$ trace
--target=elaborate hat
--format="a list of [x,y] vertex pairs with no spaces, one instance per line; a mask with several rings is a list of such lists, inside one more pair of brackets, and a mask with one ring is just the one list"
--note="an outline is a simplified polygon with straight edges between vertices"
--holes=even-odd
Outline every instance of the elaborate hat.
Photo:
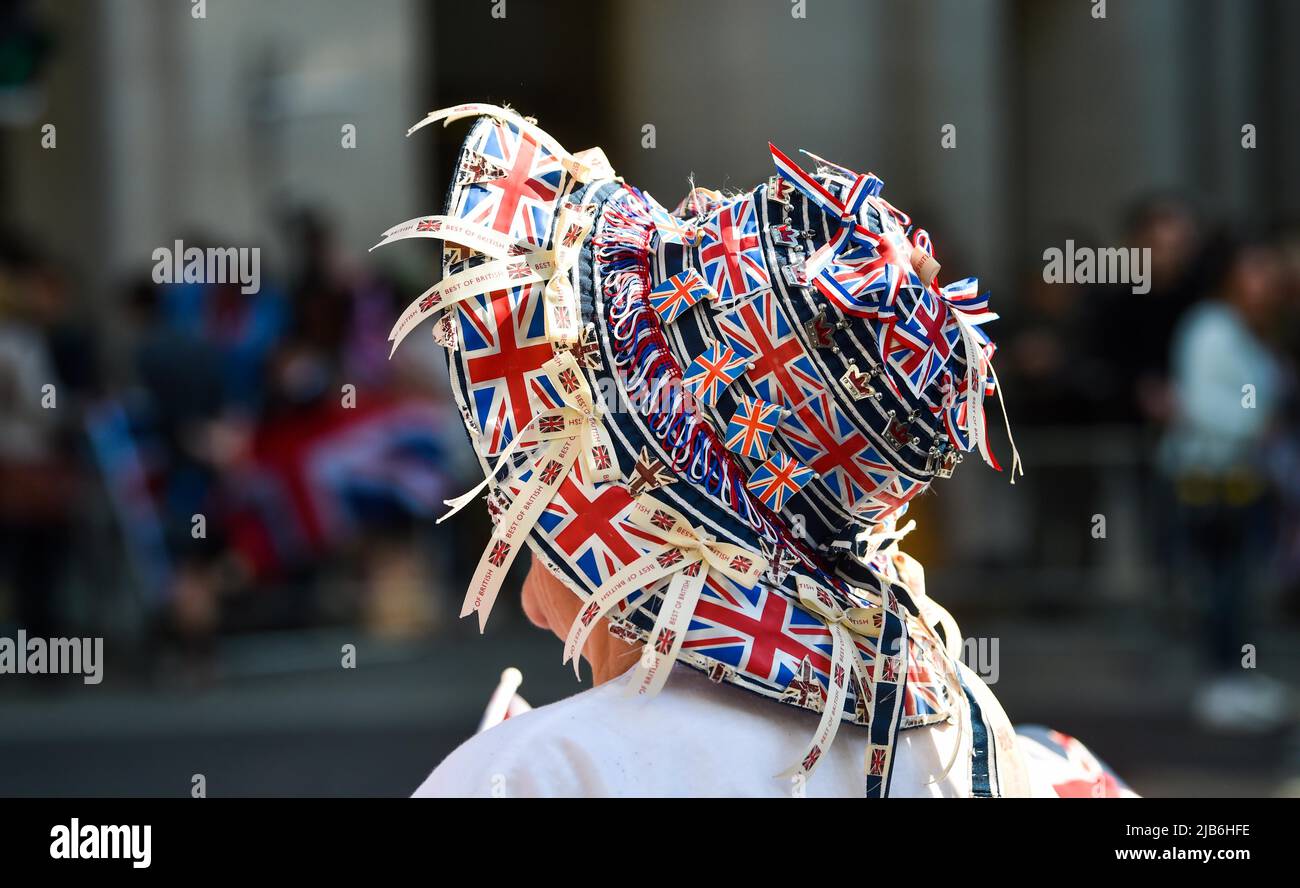
[[953,657],[959,640],[950,618],[899,575],[898,522],[911,500],[975,449],[996,467],[987,440],[983,400],[994,391],[993,346],[979,326],[994,317],[972,278],[941,286],[931,238],[881,196],[882,180],[812,157],[812,174],[771,145],[776,174],[749,192],[728,195],[696,187],[672,213],[616,175],[598,148],[570,154],[531,120],[494,105],[469,104],[432,113],[415,127],[476,117],[459,156],[443,214],[412,219],[385,232],[380,244],[416,236],[443,241],[444,277],[413,301],[393,328],[393,348],[427,317],[447,354],[455,396],[486,476],[478,488],[451,502],[455,511],[485,492],[495,527],[461,610],[485,622],[506,572],[525,545],[586,603],[567,638],[564,656],[576,665],[585,639],[607,618],[608,631],[646,647],[631,688],[655,694],[677,661],[761,695],[822,713],[817,730],[793,773],[811,774],[843,720],[865,727],[867,795],[887,794],[896,731],[958,717],[962,692]]

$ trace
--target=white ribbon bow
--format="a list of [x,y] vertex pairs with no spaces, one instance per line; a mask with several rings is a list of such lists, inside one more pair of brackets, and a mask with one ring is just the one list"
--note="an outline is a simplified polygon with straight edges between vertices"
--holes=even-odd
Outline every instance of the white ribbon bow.
[[867,693],[872,683],[853,636],[875,639],[879,636],[883,620],[883,609],[879,607],[841,607],[827,589],[805,576],[796,576],[796,586],[800,604],[824,620],[832,638],[832,648],[828,690],[818,727],[799,762],[777,776],[785,779],[798,774],[810,777],[837,734],[847,696],[850,673],[857,676],[861,694]]

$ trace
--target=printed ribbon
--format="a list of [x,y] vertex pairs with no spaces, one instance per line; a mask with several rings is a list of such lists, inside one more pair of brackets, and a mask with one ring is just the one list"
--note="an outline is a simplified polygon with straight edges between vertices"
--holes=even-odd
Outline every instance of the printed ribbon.
[[[868,198],[878,196],[884,183],[871,173],[856,175],[845,199],[841,200],[770,142],[769,149],[777,169],[781,176],[788,180],[827,215],[839,220],[836,234],[809,257],[804,266],[807,280],[813,281],[828,264],[852,244],[860,245],[875,250],[882,239],[858,221],[860,210]],[[894,286],[887,299],[887,308],[891,310],[896,290]],[[886,305],[877,310],[882,314],[886,314]]]
[[525,240],[518,240],[502,232],[452,216],[442,215],[414,217],[390,228],[383,233],[379,242],[371,247],[370,251],[398,240],[413,238],[431,238],[461,245],[494,258],[504,258],[521,254],[537,247]]
[[557,215],[552,235],[552,244],[555,263],[544,293],[544,304],[547,337],[554,343],[572,345],[580,340],[580,323],[577,298],[570,278],[570,272],[577,263],[583,243],[594,223],[595,206],[565,202]]
[[646,492],[635,499],[627,521],[634,526],[657,536],[663,541],[652,545],[649,551],[611,577],[587,602],[569,629],[565,644],[563,662],[573,661],[575,674],[580,677],[580,655],[590,634],[606,614],[630,595],[653,584],[667,575],[673,575],[650,637],[648,651],[637,668],[629,693],[651,695],[661,689],[679,652],[698,598],[711,570],[751,589],[766,569],[766,559],[736,545],[717,542],[706,532],[691,525],[684,516]]
[[[485,626],[501,585],[523,542],[555,495],[581,452],[585,477],[592,482],[616,480],[620,475],[588,385],[571,352],[561,352],[544,364],[542,368],[565,400],[565,407],[536,414],[498,458],[485,479],[467,493],[446,502],[451,508],[439,521],[447,519],[473,500],[495,478],[503,466],[509,465],[516,449],[544,440],[551,443],[532,465],[532,474],[510,506],[502,514],[468,588],[460,614],[461,618],[477,612],[481,632]],[[527,432],[533,435],[528,444],[522,444]]]
[[[978,446],[983,461],[1000,472],[1001,466],[989,448],[984,410],[984,401],[992,377],[993,388],[998,394],[1012,456],[1010,480],[1014,485],[1017,472],[1023,476],[1023,469],[1010,427],[996,374],[986,350],[987,337],[976,328],[1000,316],[988,310],[988,293],[980,294],[975,278],[966,278],[941,287],[931,285],[931,290],[950,310],[950,314],[958,327],[966,357],[965,397],[966,401],[965,431]],[[916,249],[928,255],[931,249],[928,234],[920,229],[915,235]]]
[[507,108],[483,103],[468,103],[431,112],[422,120],[408,130],[408,136],[428,125],[441,121],[446,126],[455,121],[469,117],[487,116],[511,124],[540,143],[545,142],[560,157],[562,165],[573,178],[583,184],[603,178],[614,178],[614,172],[602,150],[597,147],[570,154],[556,140],[530,120]]
[[818,727],[798,763],[777,776],[785,779],[798,774],[811,776],[838,732],[847,696],[850,673],[857,676],[862,693],[867,693],[872,683],[854,640],[854,635],[866,638],[878,638],[882,623],[882,607],[861,607],[841,608],[828,591],[813,580],[800,575],[795,578],[800,605],[824,619],[832,637],[831,665],[827,695]]
[[408,305],[390,331],[389,339],[392,343],[390,358],[407,335],[431,314],[471,298],[487,293],[502,291],[540,281],[552,280],[558,267],[557,255],[551,251],[534,251],[515,258],[491,261],[452,274],[430,287]]

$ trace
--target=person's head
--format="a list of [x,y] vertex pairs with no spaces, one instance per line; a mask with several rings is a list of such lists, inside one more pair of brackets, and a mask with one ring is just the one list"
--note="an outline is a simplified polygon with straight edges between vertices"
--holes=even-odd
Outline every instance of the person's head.
[[1217,293],[1239,313],[1245,323],[1255,331],[1262,333],[1267,331],[1280,310],[1284,286],[1283,263],[1276,247],[1271,241],[1256,235],[1248,235],[1233,239],[1225,245],[1216,288]]
[[1175,194],[1158,194],[1140,200],[1129,212],[1126,226],[1129,239],[1133,246],[1150,249],[1150,256],[1153,290],[1160,290],[1179,281],[1190,269],[1201,243],[1202,233],[1200,220],[1196,210],[1188,200]]

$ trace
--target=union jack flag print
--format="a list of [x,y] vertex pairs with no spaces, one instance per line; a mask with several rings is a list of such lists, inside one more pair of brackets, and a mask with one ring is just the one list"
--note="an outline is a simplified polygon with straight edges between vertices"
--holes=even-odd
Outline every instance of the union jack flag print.
[[744,372],[750,356],[738,352],[730,346],[715,342],[702,354],[694,359],[685,372],[682,382],[685,388],[691,392],[699,402],[708,405],[714,404],[725,389]]
[[469,404],[482,435],[481,445],[485,456],[496,455],[508,445],[518,431],[532,420],[535,404],[540,409],[556,409],[564,404],[542,369],[542,364],[554,356],[554,350],[547,338],[541,285],[531,284],[505,291],[499,291],[474,297],[457,305],[464,358],[463,364],[469,395]]
[[665,511],[657,508],[653,513],[650,520],[654,526],[666,531],[670,530],[674,527],[676,520],[672,515]]
[[626,521],[633,506],[632,496],[624,485],[614,482],[588,483],[579,460],[560,484],[554,496],[538,520],[538,525],[558,552],[585,576],[593,589],[598,588],[621,568],[633,562],[657,540]]
[[895,471],[827,393],[823,392],[800,405],[782,423],[780,433],[799,459],[820,475],[820,480],[846,508],[853,509],[887,482]]
[[855,514],[867,522],[874,523],[890,517],[898,517],[902,515],[911,499],[926,489],[927,483],[909,478],[895,471],[891,471],[886,483],[872,493],[868,499],[856,509]]
[[478,150],[481,155],[499,168],[500,176],[473,183],[463,189],[464,200],[456,214],[467,220],[540,246],[544,245],[550,233],[555,204],[561,190],[565,174],[560,157],[548,146],[538,143],[530,134],[523,134],[507,121],[497,121],[486,130]]
[[489,555],[489,563],[499,567],[504,563],[512,547],[511,544],[501,541],[496,541]]
[[881,239],[876,252],[864,247],[855,248],[830,261],[811,282],[817,289],[846,314],[859,317],[889,316],[903,286],[916,291],[923,289],[921,282],[909,265],[905,267],[896,262],[886,240]]
[[558,480],[562,470],[561,464],[554,460],[549,460],[545,466],[541,469],[539,476],[544,483],[548,485],[552,485]]
[[558,433],[563,432],[566,426],[566,419],[564,415],[560,414],[546,414],[539,417],[537,422],[537,426],[540,432],[547,433]]
[[947,305],[928,290],[922,290],[910,317],[904,318],[896,317],[885,322],[879,333],[883,356],[897,375],[902,377],[915,395],[927,388],[949,361],[960,338],[960,330]]
[[824,388],[822,380],[773,292],[768,289],[743,305],[718,317],[719,333],[733,348],[749,355],[748,362],[753,365],[746,372],[746,377],[761,400],[791,407]]
[[746,483],[746,487],[765,505],[774,511],[780,511],[788,498],[801,489],[813,478],[813,470],[783,453],[776,452],[765,462],[757,468]]
[[649,297],[650,302],[664,324],[669,324],[700,300],[711,298],[712,292],[708,285],[695,269],[689,269],[672,276],[651,290]]
[[653,199],[646,195],[651,217],[661,242],[666,243],[693,244],[698,236],[698,229],[693,223],[680,220],[671,214]]
[[765,460],[770,448],[770,440],[783,412],[778,406],[759,399],[741,395],[736,411],[728,425],[725,443],[727,448],[751,459]]
[[682,648],[697,652],[780,687],[787,687],[800,673],[801,662],[809,660],[822,683],[830,669],[831,637],[823,622],[793,605],[778,591],[772,591],[760,584],[747,589],[721,575],[711,572],[706,580]]
[[722,205],[703,225],[700,252],[704,277],[722,302],[740,298],[770,285],[770,278],[764,259],[757,215],[751,194]]

